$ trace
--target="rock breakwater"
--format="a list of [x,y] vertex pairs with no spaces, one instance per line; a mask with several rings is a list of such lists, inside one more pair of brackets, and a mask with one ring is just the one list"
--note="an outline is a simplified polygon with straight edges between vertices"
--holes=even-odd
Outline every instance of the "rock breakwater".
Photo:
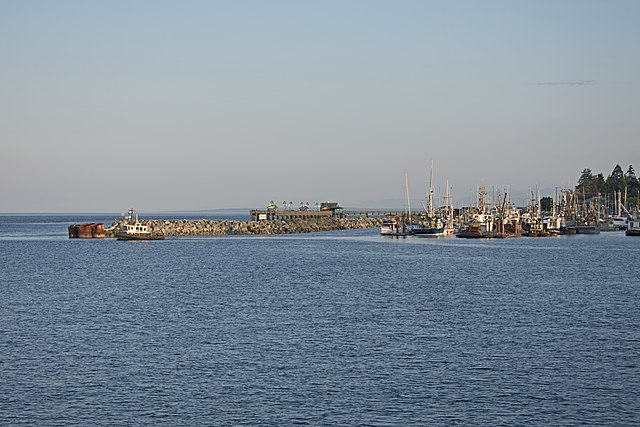
[[299,220],[248,221],[228,220],[209,220],[205,219],[195,220],[152,220],[140,221],[147,226],[150,232],[166,236],[210,236],[293,234],[337,230],[375,228],[380,226],[383,220],[379,218],[356,217],[358,218],[330,218]]

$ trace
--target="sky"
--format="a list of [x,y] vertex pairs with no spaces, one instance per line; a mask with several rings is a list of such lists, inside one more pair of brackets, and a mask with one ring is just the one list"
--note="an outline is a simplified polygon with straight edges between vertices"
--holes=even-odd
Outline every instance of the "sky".
[[304,202],[338,201],[344,206],[378,207],[404,200],[406,173],[413,205],[424,199],[432,160],[436,191],[443,191],[447,179],[455,199],[469,197],[479,185],[525,191],[574,185],[584,167],[608,176],[616,164],[640,170],[640,2],[634,0],[464,1],[399,0],[247,1],[78,0],[72,1],[0,0],[0,212],[121,212],[131,206],[145,212],[264,207],[270,200]]

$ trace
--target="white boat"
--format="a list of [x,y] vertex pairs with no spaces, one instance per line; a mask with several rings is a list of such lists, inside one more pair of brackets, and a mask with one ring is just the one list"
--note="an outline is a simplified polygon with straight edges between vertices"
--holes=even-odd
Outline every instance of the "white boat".
[[164,236],[152,233],[148,229],[147,225],[140,223],[137,212],[132,207],[129,211],[129,215],[122,221],[120,231],[116,235],[117,240],[125,241],[138,240],[163,240]]
[[484,213],[477,213],[472,216],[472,220],[466,226],[456,233],[456,237],[465,238],[490,238],[499,237],[495,231],[495,219],[492,214]]
[[398,216],[393,214],[385,217],[381,226],[380,231],[381,236],[408,236],[412,234],[411,229],[407,226],[407,222],[405,217],[403,216],[399,218]]
[[380,234],[383,236],[408,236],[412,235],[411,209],[410,206],[408,184],[408,178],[405,173],[406,210],[406,214],[404,212],[400,218],[394,214],[387,215],[384,219],[380,229]]
[[469,211],[467,215],[467,221],[455,235],[456,237],[463,238],[488,238],[503,237],[496,232],[495,227],[496,219],[494,215],[486,209],[485,198],[486,193],[485,189],[482,185],[478,190],[478,197],[476,207]]
[[433,161],[432,159],[429,180],[429,186],[426,199],[427,205],[423,205],[425,209],[421,223],[412,227],[412,232],[414,236],[421,237],[440,237],[451,236],[455,233],[455,229],[453,225],[453,206],[450,205],[449,190],[449,185],[447,180],[444,202],[446,204],[436,212],[434,209],[433,194],[434,196],[433,181]]
[[620,216],[614,216],[612,219],[612,223],[614,227],[618,230],[626,230],[628,227],[628,220],[626,217]]
[[636,215],[628,219],[627,228],[626,232],[624,233],[628,236],[640,236],[640,215]]

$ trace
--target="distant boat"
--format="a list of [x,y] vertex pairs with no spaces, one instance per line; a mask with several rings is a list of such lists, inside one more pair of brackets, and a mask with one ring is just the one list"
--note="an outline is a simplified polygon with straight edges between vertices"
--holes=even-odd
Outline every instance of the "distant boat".
[[576,234],[600,234],[600,230],[596,224],[585,222],[581,223],[578,223],[575,228],[576,228]]
[[612,223],[615,228],[619,230],[626,230],[628,227],[628,218],[621,216],[616,216],[612,218]]
[[627,228],[626,232],[624,233],[628,236],[640,236],[640,216],[636,214],[636,216],[628,219]]
[[394,236],[403,237],[412,235],[411,210],[410,205],[407,175],[405,173],[406,210],[406,212],[399,218],[394,214],[387,215],[383,220],[380,230],[380,234],[383,236]]
[[385,217],[381,226],[380,231],[381,236],[410,236],[412,233],[410,228],[407,223],[406,218],[403,216],[399,218],[398,216],[392,214]]
[[129,215],[121,225],[121,231],[116,234],[117,240],[126,241],[160,240],[164,240],[165,236],[152,233],[149,231],[147,226],[138,221],[138,213],[133,208],[129,210]]
[[433,187],[433,161],[432,159],[429,180],[429,186],[427,194],[427,206],[425,206],[425,214],[422,214],[423,218],[420,224],[412,226],[412,235],[419,237],[440,237],[451,236],[455,233],[455,229],[453,225],[453,208],[450,204],[449,191],[449,184],[447,180],[446,191],[444,199],[445,205],[437,214],[434,210],[433,196],[434,192]]
[[445,227],[414,227],[412,230],[413,235],[420,237],[442,237],[446,236],[445,231]]
[[493,231],[493,216],[489,214],[476,214],[474,220],[455,234],[456,237],[463,238],[489,238],[504,237]]
[[463,238],[500,238],[505,236],[495,231],[495,218],[493,214],[486,212],[484,199],[485,193],[484,187],[480,187],[478,193],[478,202],[475,213],[471,216],[471,220],[456,233],[456,237]]

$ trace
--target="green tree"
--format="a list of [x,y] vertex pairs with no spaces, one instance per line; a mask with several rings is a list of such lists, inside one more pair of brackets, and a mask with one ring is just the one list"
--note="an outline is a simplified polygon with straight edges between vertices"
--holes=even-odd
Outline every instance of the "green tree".
[[618,164],[617,164],[612,172],[611,176],[617,181],[619,182],[620,181],[624,178],[624,173],[620,165]]
[[632,165],[629,165],[629,167],[625,175],[625,181],[627,185],[628,191],[630,191],[634,192],[638,189],[640,189],[640,183],[635,173],[635,171]]
[[553,206],[553,199],[550,197],[544,197],[540,199],[541,212],[549,212],[552,210]]
[[606,184],[605,179],[602,173],[600,173],[594,177],[593,182],[593,192],[596,193],[603,193],[607,191],[607,187]]
[[619,164],[617,164],[609,177],[607,178],[606,183],[607,191],[610,192],[619,191],[623,191],[626,186],[626,184],[623,170],[622,169]]
[[576,186],[576,191],[583,192],[590,194],[593,192],[594,177],[591,169],[585,168],[582,172],[580,177]]

